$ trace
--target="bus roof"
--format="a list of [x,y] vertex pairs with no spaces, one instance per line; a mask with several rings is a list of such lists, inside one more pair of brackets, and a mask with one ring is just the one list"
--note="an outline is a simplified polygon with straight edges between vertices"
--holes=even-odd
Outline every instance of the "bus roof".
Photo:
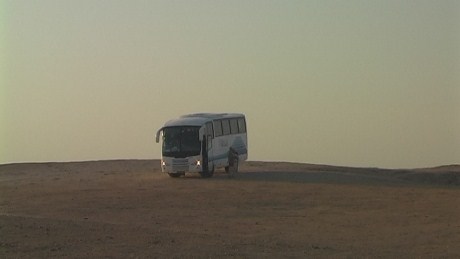
[[217,119],[224,119],[229,118],[244,117],[244,114],[238,113],[196,113],[194,114],[189,114],[178,117],[180,118],[170,120],[165,123],[164,127],[181,126],[201,126],[205,124],[207,122]]

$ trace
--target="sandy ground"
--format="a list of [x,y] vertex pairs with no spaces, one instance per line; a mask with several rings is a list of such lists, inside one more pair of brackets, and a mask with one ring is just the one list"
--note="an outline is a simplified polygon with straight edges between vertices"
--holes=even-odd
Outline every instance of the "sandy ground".
[[460,258],[460,166],[453,166],[414,170],[388,170],[270,162],[248,162],[239,168],[242,172],[230,180],[224,172],[217,172],[213,178],[201,179],[199,175],[191,174],[183,178],[173,179],[160,172],[158,160],[128,160],[87,162],[22,164],[0,165],[0,258],[40,258],[57,257],[80,258],[224,258],[228,257],[245,258],[287,257],[300,258],[336,257],[341,258],[381,257],[386,258]]

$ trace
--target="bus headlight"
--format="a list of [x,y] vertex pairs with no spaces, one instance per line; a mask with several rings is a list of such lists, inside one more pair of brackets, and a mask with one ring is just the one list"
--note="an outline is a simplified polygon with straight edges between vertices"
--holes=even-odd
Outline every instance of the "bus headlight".
[[199,160],[197,160],[196,163],[197,166],[201,166],[201,161]]
[[161,164],[163,167],[167,164],[163,161],[162,160]]

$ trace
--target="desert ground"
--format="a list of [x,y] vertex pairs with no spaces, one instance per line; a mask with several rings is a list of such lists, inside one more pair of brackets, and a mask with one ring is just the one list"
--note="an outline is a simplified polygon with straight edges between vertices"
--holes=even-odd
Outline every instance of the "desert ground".
[[106,161],[55,163],[33,163],[0,165],[0,258],[242,258],[364,258],[460,258],[460,165],[415,170],[391,170],[372,168],[356,168],[276,162],[246,162],[240,166],[240,171],[235,178],[229,178],[224,171],[217,171],[213,178],[202,179],[197,173],[174,179],[161,172],[158,160],[118,160]]

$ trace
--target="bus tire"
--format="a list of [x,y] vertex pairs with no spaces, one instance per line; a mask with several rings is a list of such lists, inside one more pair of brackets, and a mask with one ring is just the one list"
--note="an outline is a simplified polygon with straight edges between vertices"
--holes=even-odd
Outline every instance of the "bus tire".
[[231,167],[230,165],[228,171],[228,176],[229,178],[233,178],[236,177],[237,173],[238,173],[239,165],[238,156],[234,157],[233,159]]
[[211,163],[211,168],[213,169],[209,169],[209,168],[206,170],[201,171],[200,174],[203,178],[209,178],[213,176],[214,172],[214,165],[215,164]]
[[228,152],[228,166],[225,167],[225,171],[229,174],[229,177],[234,177],[237,172],[238,168],[238,161],[239,157],[237,152],[231,147]]

